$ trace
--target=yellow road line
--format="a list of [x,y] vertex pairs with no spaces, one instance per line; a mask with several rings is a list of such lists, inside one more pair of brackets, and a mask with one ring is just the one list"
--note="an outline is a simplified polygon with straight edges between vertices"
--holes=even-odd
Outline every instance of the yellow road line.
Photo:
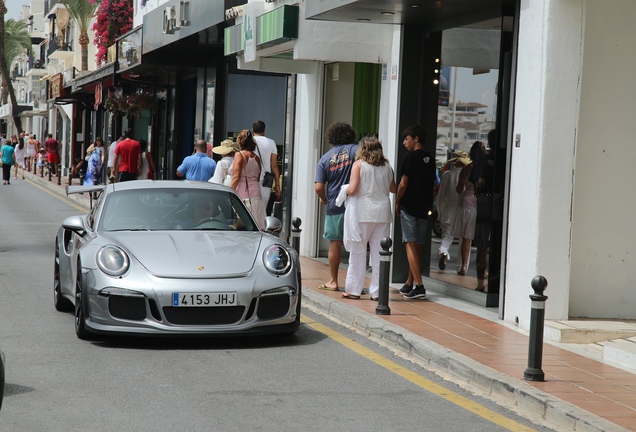
[[74,208],[79,210],[83,213],[87,213],[87,208],[81,206],[75,202],[67,198],[66,196],[52,191],[47,188],[40,185],[36,182],[30,179],[24,179],[29,183],[47,193],[50,195],[55,197],[59,199]]
[[496,424],[511,431],[519,432],[524,431],[534,431],[534,429],[527,427],[491,410],[467,398],[453,392],[440,385],[433,382],[406,368],[399,365],[351,340],[339,333],[322,324],[301,315],[302,322],[317,331],[324,334],[349,349],[359,354],[382,367],[389,370],[428,391],[446,400]]

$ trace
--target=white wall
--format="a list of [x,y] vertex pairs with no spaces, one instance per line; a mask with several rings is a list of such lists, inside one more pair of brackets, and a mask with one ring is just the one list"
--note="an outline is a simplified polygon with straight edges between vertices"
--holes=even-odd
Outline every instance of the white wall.
[[317,232],[323,228],[318,226],[318,200],[314,191],[314,182],[316,165],[320,155],[321,144],[320,139],[321,135],[322,97],[322,87],[324,64],[320,62],[316,62],[314,74],[299,74],[297,78],[296,109],[296,117],[293,158],[294,162],[292,209],[292,216],[302,218],[300,251],[301,255],[314,257],[319,237]]
[[636,204],[634,200],[636,149],[633,138],[636,134],[633,105],[636,95],[634,76],[636,69],[636,28],[633,24],[633,18],[636,14],[636,3],[632,0],[586,1],[584,56],[579,129],[577,141],[573,219],[570,317],[636,318],[636,298],[633,293],[636,280],[636,231],[633,227]]
[[506,282],[505,319],[514,322],[517,317],[521,326],[528,329],[530,310],[531,279],[538,274],[545,276],[549,284],[547,291],[546,319],[567,319],[570,279],[570,215],[573,187],[572,175],[574,159],[582,61],[582,40],[584,9],[582,0],[547,0],[541,1],[521,0],[514,122],[514,134],[521,134],[521,146],[512,150]]

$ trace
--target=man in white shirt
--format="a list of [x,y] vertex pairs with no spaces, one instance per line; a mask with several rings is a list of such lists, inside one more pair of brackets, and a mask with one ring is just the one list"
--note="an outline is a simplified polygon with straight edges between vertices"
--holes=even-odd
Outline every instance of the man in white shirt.
[[108,149],[107,172],[110,183],[114,183],[116,178],[117,178],[116,173],[113,172],[114,163],[115,159],[115,149],[118,142],[124,139],[123,135],[117,141],[113,141],[109,146]]
[[259,119],[253,125],[252,132],[258,147],[257,152],[262,162],[261,177],[260,176],[261,193],[263,201],[266,206],[269,201],[272,189],[261,186],[265,172],[269,172],[273,173],[275,177],[273,189],[277,196],[277,198],[280,196],[279,173],[277,158],[277,149],[276,144],[272,139],[265,137],[265,123]]

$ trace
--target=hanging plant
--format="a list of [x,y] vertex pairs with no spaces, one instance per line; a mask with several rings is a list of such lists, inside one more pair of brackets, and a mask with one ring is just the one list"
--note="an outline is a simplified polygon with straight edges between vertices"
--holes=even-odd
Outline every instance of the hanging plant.
[[120,113],[131,116],[139,116],[142,110],[149,110],[154,111],[158,108],[159,102],[158,98],[154,95],[150,93],[141,92],[127,95],[125,93],[118,96],[113,93],[109,94],[104,103],[104,107],[107,111],[115,113]]

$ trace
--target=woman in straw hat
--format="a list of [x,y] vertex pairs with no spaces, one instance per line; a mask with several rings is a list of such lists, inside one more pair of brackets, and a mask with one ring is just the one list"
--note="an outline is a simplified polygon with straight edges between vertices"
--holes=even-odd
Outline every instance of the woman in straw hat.
[[220,145],[213,148],[213,153],[223,156],[221,160],[217,163],[217,167],[213,176],[209,180],[210,183],[224,184],[229,187],[231,183],[231,176],[228,175],[228,171],[234,160],[234,156],[237,151],[239,151],[238,145],[230,139],[226,139],[220,143]]
[[455,214],[460,208],[462,203],[462,199],[461,195],[457,193],[456,188],[461,171],[464,166],[469,165],[471,161],[467,153],[460,151],[454,153],[452,158],[447,161],[447,169],[442,176],[438,193],[436,206],[438,219],[441,227],[441,242],[438,251],[439,270],[444,270],[450,258],[449,250],[454,238],[452,234],[452,224]]
[[462,196],[462,204],[460,208],[456,213],[453,221],[452,236],[461,239],[461,255],[462,261],[457,271],[457,275],[465,275],[467,270],[470,256],[470,247],[475,234],[475,228],[477,212],[477,199],[475,195],[476,184],[480,177],[481,162],[485,151],[485,144],[480,141],[476,141],[472,146],[469,154],[471,163],[463,167],[456,186],[456,192]]

